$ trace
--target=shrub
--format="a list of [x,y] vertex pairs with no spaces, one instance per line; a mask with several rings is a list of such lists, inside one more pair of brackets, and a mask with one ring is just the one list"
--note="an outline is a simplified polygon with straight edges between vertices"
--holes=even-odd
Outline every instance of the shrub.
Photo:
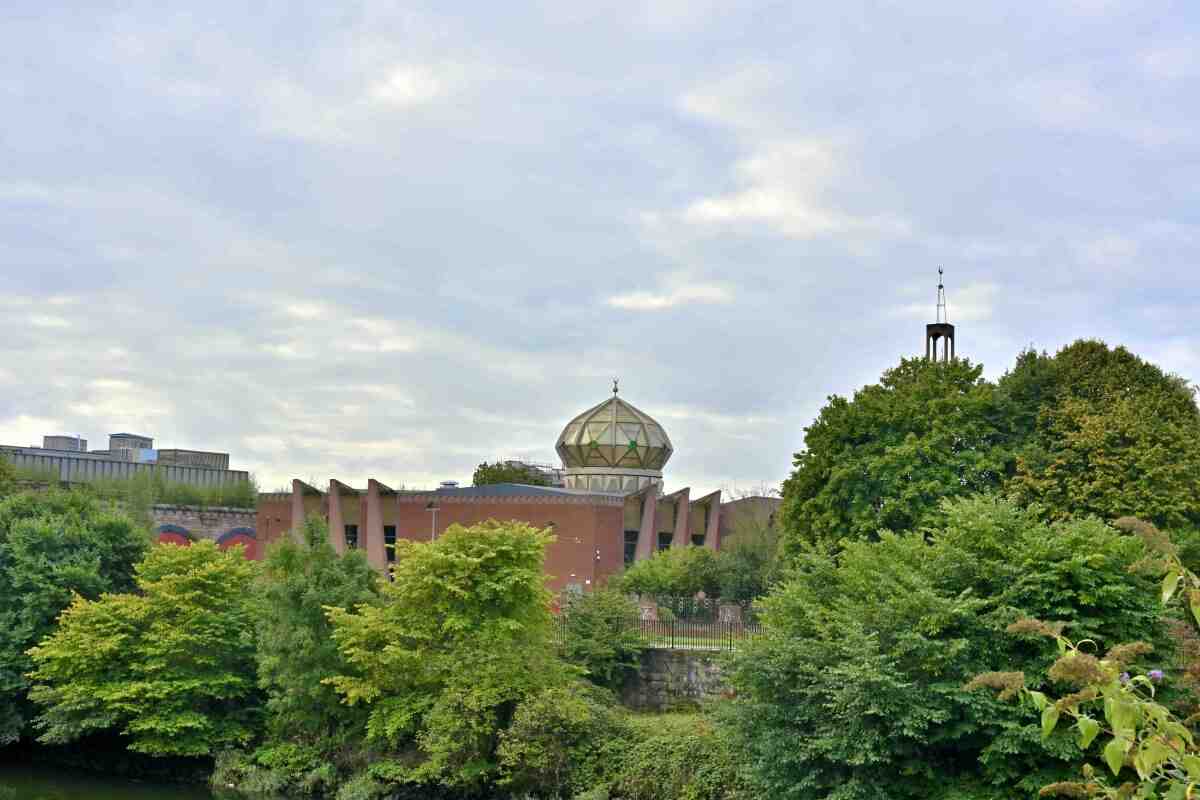
[[614,689],[620,688],[629,674],[637,670],[643,646],[636,626],[640,610],[628,597],[612,589],[599,589],[593,592],[570,599],[561,611],[561,652],[566,660],[583,668],[592,682],[598,685]]
[[736,752],[730,740],[708,719],[698,714],[667,714],[663,715],[635,715],[630,717],[631,739],[621,744],[620,753],[613,766],[614,772],[608,779],[608,791],[611,797],[623,800],[737,800],[751,797],[738,771],[743,757]]
[[997,699],[960,689],[974,674],[999,669],[1021,669],[1032,675],[1044,672],[1056,655],[1053,646],[1005,637],[1005,627],[1021,616],[1072,620],[1072,637],[1092,639],[1101,649],[1130,640],[1147,640],[1169,653],[1170,645],[1152,580],[1130,571],[1147,553],[1141,541],[1090,519],[1048,526],[1033,512],[993,498],[971,498],[943,503],[944,524],[919,537],[885,534],[878,543],[848,542],[836,559],[813,551],[799,559],[793,575],[761,603],[766,636],[751,641],[735,655],[729,679],[738,694],[728,718],[760,792],[797,798],[854,797],[924,798],[936,796],[949,785],[967,785],[1005,797],[1028,795],[1061,776],[1080,753],[1074,740],[1058,734],[1043,743],[1037,726]]

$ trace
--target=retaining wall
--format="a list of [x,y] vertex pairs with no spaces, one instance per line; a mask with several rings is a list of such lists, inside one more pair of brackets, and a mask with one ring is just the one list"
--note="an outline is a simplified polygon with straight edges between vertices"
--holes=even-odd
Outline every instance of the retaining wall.
[[721,653],[709,651],[650,649],[642,652],[640,670],[628,679],[621,692],[622,704],[636,710],[662,711],[700,704],[707,700],[727,695],[728,688],[723,679],[721,667]]

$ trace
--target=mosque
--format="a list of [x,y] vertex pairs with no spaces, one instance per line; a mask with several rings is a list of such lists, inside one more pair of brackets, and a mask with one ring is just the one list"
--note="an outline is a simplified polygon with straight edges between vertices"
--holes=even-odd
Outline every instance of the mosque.
[[294,479],[291,492],[260,496],[256,522],[257,541],[264,545],[298,531],[306,515],[317,514],[328,520],[332,545],[340,552],[353,547],[364,549],[371,565],[383,572],[394,558],[394,543],[399,539],[430,541],[453,524],[470,525],[490,520],[516,520],[555,531],[556,540],[547,550],[546,569],[551,590],[585,591],[631,564],[660,550],[694,545],[717,549],[742,515],[770,518],[780,502],[775,498],[751,497],[723,503],[720,490],[692,499],[689,487],[665,493],[663,471],[675,450],[665,429],[655,419],[620,396],[615,380],[611,396],[567,422],[554,448],[562,459],[562,486],[501,484],[467,487],[446,484],[430,492],[394,490],[372,478],[362,490],[332,479],[324,490]]

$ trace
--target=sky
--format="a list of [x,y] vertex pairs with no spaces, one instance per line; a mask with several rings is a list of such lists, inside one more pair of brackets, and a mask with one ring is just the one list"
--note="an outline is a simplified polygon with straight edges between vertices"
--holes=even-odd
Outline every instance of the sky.
[[745,492],[783,481],[808,425],[831,394],[849,395],[904,357],[924,352],[924,323],[933,321],[938,267],[942,265],[958,351],[998,378],[1026,346],[1053,351],[1082,336],[1119,343],[1189,379],[1200,381],[1200,137],[1200,5],[1150,0],[1048,0],[1044,3],[876,2],[803,3],[695,0],[495,2],[34,2],[6,3],[0,43],[0,443],[36,445],[44,434],[82,434],[97,449],[115,430],[153,435],[157,446],[221,450],[269,490],[299,479],[420,488],[469,477],[480,461],[516,457],[553,463],[555,439],[570,417],[607,397],[616,375],[624,398],[661,421],[675,444],[666,487]]

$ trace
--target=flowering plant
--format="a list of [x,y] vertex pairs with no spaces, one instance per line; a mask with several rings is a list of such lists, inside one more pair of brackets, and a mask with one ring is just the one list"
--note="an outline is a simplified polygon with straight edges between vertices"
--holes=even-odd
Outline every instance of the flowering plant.
[[[1100,657],[1092,640],[1072,641],[1063,635],[1065,624],[1023,618],[1008,627],[1010,634],[1045,636],[1056,641],[1060,655],[1047,672],[1051,681],[1075,690],[1057,699],[1027,688],[1023,672],[995,672],[979,675],[966,685],[965,689],[988,688],[998,690],[1001,699],[1022,698],[1040,712],[1043,737],[1047,737],[1065,720],[1071,720],[1083,751],[1099,738],[1103,742],[1102,755],[1111,777],[1087,763],[1082,768],[1082,780],[1055,783],[1041,788],[1042,796],[1124,800],[1128,798],[1164,798],[1168,800],[1200,800],[1200,749],[1190,728],[1155,698],[1156,686],[1168,677],[1158,668],[1136,676],[1127,670],[1133,662],[1153,649],[1143,641],[1115,646]],[[1118,521],[1116,526],[1142,537],[1152,555],[1142,566],[1165,572],[1160,596],[1165,605],[1180,595],[1181,586],[1195,621],[1200,624],[1200,577],[1183,566],[1171,542],[1150,524],[1126,518]],[[1131,771],[1136,774],[1137,781],[1116,782]]]

